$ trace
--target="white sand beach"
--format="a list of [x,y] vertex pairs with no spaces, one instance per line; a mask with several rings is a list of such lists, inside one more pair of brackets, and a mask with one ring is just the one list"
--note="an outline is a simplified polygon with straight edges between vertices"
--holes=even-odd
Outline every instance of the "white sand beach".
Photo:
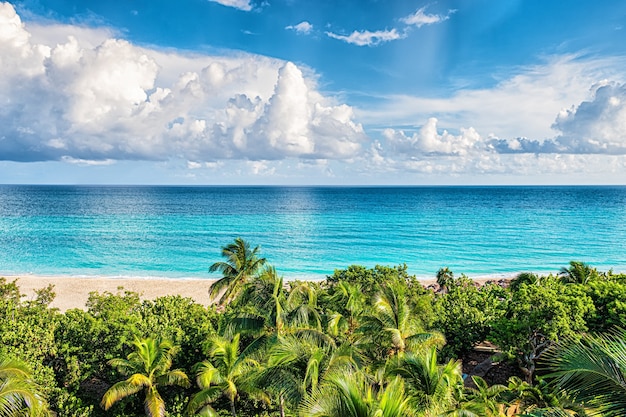
[[[168,295],[178,295],[191,298],[198,303],[207,306],[211,304],[208,292],[215,279],[202,279],[192,278],[188,279],[168,278],[129,278],[95,277],[38,276],[29,274],[20,276],[4,276],[9,283],[15,280],[26,300],[34,299],[36,295],[35,291],[46,287],[50,284],[54,285],[56,296],[50,307],[57,308],[63,312],[73,308],[84,309],[90,292],[96,291],[100,293],[108,292],[115,293],[126,290],[138,293],[142,299],[152,299]],[[480,285],[488,281],[497,281],[501,279],[510,280],[513,276],[499,278],[489,277],[471,278]],[[434,279],[419,280],[425,287],[437,283]]]
[[84,309],[90,292],[96,291],[100,293],[108,292],[116,294],[121,286],[125,290],[136,292],[144,299],[152,299],[168,295],[179,295],[183,297],[188,297],[205,306],[210,304],[210,299],[208,293],[209,288],[215,280],[209,279],[134,278],[85,277],[42,276],[27,275],[21,276],[5,276],[8,282],[16,280],[21,292],[25,295],[27,300],[34,299],[36,290],[46,287],[50,284],[54,285],[55,298],[50,306],[63,311],[74,308]]

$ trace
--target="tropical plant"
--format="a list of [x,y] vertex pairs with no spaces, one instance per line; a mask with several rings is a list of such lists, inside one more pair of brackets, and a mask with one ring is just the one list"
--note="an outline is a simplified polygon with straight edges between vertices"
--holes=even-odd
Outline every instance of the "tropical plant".
[[447,267],[443,267],[438,270],[436,276],[436,281],[440,288],[444,290],[444,291],[448,289],[454,282],[454,272]]
[[564,337],[576,337],[579,333],[587,330],[585,319],[594,308],[592,300],[587,296],[583,287],[578,285],[564,285],[557,283],[549,286],[542,286],[523,284],[514,292],[506,307],[506,313],[493,322],[489,339],[502,349],[516,356],[521,370],[525,374],[527,382],[532,383],[538,361],[549,346]]
[[350,372],[339,375],[334,375],[310,397],[305,400],[300,410],[300,414],[304,417],[409,417],[416,414],[411,405],[410,400],[405,391],[404,382],[400,377],[396,377],[384,389],[379,389],[374,385],[368,382],[362,373]]
[[259,246],[251,250],[249,243],[238,237],[234,242],[223,247],[221,254],[227,260],[214,263],[209,267],[209,272],[221,272],[223,277],[217,280],[210,288],[209,293],[212,298],[215,298],[222,293],[218,303],[224,304],[235,298],[243,289],[246,283],[261,270],[267,259],[258,257]]
[[31,370],[23,363],[19,361],[10,359],[4,359],[0,361],[0,417],[34,417],[47,416],[51,414],[46,401],[38,385],[33,379]]
[[442,365],[437,363],[437,351],[434,347],[426,351],[415,354],[411,353],[390,359],[387,371],[388,375],[402,377],[414,408],[420,412],[436,415],[454,406],[456,396],[463,386],[461,365],[459,361],[450,361]]
[[577,261],[570,261],[569,268],[562,267],[559,275],[564,283],[586,284],[590,281],[598,278],[599,276],[598,271],[594,268],[583,262]]
[[578,416],[582,417],[587,415],[583,407],[572,400],[563,389],[553,384],[549,384],[545,378],[538,378],[537,382],[533,385],[529,384],[517,377],[509,377],[508,390],[504,396],[508,398],[509,405],[506,411],[509,414],[515,413],[520,416],[531,417],[554,416],[552,417],[565,416],[567,417]]
[[621,328],[614,331],[596,335],[586,334],[579,341],[571,337],[565,338],[546,352],[544,360],[550,373],[546,377],[550,379],[559,387],[565,390],[576,401],[587,407],[589,416],[617,417],[626,415],[626,331]]
[[228,399],[232,416],[236,417],[236,402],[240,392],[244,390],[251,394],[265,400],[265,394],[250,382],[251,371],[260,364],[240,351],[240,334],[235,334],[232,339],[216,336],[212,337],[207,343],[209,360],[205,360],[194,367],[196,372],[196,381],[201,390],[190,399],[187,409],[190,414],[198,413],[205,414],[215,412],[210,404],[220,396],[223,395]]
[[160,387],[175,385],[188,388],[190,384],[187,375],[180,369],[171,370],[173,358],[179,352],[179,347],[166,340],[161,340],[154,338],[146,338],[140,340],[136,339],[132,344],[134,351],[128,355],[126,359],[120,358],[112,359],[108,363],[124,375],[130,375],[126,380],[118,382],[109,388],[104,395],[101,402],[102,407],[107,410],[122,399],[135,394],[143,390],[145,395],[144,408],[147,417],[165,417],[165,403],[159,392]]
[[406,287],[401,281],[391,281],[382,286],[381,290],[375,298],[373,308],[364,315],[359,331],[365,338],[369,339],[369,346],[373,351],[378,350],[378,359],[384,359],[395,354],[402,353],[408,350],[415,350],[421,347],[433,345],[443,345],[446,341],[439,332],[426,332],[422,327],[422,323],[412,311],[405,295]]
[[[473,346],[485,340],[490,332],[494,322],[504,315],[509,295],[506,290],[496,285],[485,285],[478,287],[469,282],[467,278],[461,277],[458,285],[452,285],[446,294],[438,294],[434,302],[435,316],[433,327],[443,331],[447,343],[442,350],[442,356],[450,358],[462,355],[471,350]],[[463,285],[464,280],[469,285]]]
[[472,380],[477,388],[467,388],[464,400],[459,408],[461,410],[470,411],[478,416],[493,417],[505,416],[506,405],[504,399],[504,395],[509,391],[506,386],[497,384],[489,386],[485,380],[478,376],[472,376]]
[[282,415],[282,404],[285,400],[294,409],[307,396],[313,392],[328,379],[329,375],[355,371],[361,362],[361,358],[358,352],[354,347],[347,344],[337,347],[332,343],[317,339],[292,335],[288,335],[284,337],[279,337],[266,353],[267,360],[263,369],[257,374],[256,381],[278,396]]
[[341,281],[332,287],[332,294],[328,298],[328,304],[335,310],[330,313],[327,324],[327,332],[334,337],[339,337],[342,333],[349,341],[354,341],[353,334],[358,327],[360,318],[365,311],[366,305],[366,297],[362,289],[361,285],[343,281]]

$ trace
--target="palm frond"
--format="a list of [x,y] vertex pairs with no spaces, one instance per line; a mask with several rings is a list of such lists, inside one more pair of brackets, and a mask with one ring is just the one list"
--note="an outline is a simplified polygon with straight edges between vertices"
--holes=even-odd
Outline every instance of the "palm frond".
[[590,414],[610,417],[626,415],[626,332],[622,330],[617,330],[612,333],[594,336],[585,334],[579,342],[568,338],[549,349],[544,356],[546,362],[551,373],[546,377],[553,379],[557,385],[568,391],[572,395],[573,399],[595,409]]
[[105,393],[101,401],[101,405],[106,411],[110,408],[117,402],[122,399],[134,394],[144,389],[142,385],[134,384],[128,381],[120,381],[108,389]]
[[187,406],[187,411],[190,415],[195,413],[202,409],[207,407],[208,404],[214,401],[221,396],[222,391],[221,387],[217,386],[210,386],[210,387],[203,389],[199,392],[195,394],[191,397]]

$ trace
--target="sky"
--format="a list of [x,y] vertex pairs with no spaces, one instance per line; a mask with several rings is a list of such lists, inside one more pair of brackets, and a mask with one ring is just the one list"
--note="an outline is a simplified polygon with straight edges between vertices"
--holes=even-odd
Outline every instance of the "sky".
[[437,1],[385,0],[180,0],[176,1],[28,0],[0,4],[0,183],[254,185],[409,185],[626,184],[626,2],[619,0],[449,0]]

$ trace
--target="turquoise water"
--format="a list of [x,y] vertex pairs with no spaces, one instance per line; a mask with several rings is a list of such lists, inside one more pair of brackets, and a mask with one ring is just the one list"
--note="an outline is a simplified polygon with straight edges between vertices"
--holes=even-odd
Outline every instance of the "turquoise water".
[[407,264],[410,272],[420,277],[431,278],[441,266],[448,266],[457,274],[464,273],[471,276],[510,275],[523,271],[555,272],[572,260],[582,260],[602,270],[626,271],[626,187],[389,187],[385,188],[301,187],[174,187],[112,186],[50,186],[0,185],[0,273],[7,275],[33,274],[46,275],[216,278],[208,273],[208,265],[220,260],[220,248],[239,236],[261,247],[261,254],[287,278],[323,278],[335,270],[355,263],[367,266]]

